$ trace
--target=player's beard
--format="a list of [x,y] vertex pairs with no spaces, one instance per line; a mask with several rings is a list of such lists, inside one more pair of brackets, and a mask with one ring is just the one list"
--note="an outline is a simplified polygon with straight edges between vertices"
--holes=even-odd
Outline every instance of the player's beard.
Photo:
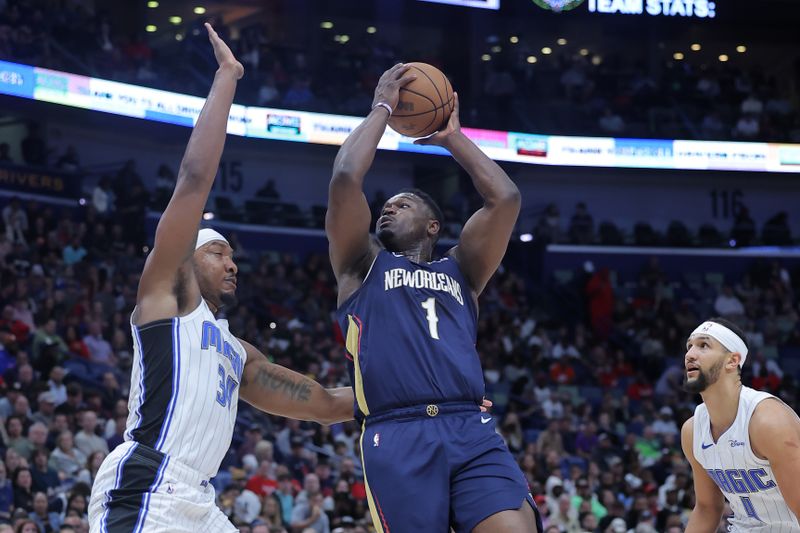
[[685,374],[683,388],[686,392],[693,393],[702,393],[710,386],[718,381],[725,361],[724,358],[722,358],[710,368],[707,374],[701,369],[698,369],[698,376],[695,380],[690,382]]
[[379,228],[377,232],[377,237],[386,250],[393,252],[397,252],[396,245],[394,241],[395,237],[394,233],[391,229],[385,228],[381,229]]
[[229,309],[235,307],[238,302],[237,296],[236,296],[235,292],[220,292],[220,304],[221,302],[220,308]]

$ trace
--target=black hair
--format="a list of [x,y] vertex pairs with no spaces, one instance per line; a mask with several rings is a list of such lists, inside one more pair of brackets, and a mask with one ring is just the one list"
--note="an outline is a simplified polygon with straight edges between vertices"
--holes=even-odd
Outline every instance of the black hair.
[[746,335],[742,329],[731,321],[721,317],[712,317],[707,320],[721,325],[729,329],[735,333],[743,342],[749,353],[750,349]]
[[[421,199],[431,212],[433,219],[439,222],[441,228],[444,222],[444,216],[442,210],[433,198],[427,193],[417,188],[407,188],[398,192],[397,194],[408,194],[413,195]],[[441,235],[441,230],[433,237],[433,245],[435,246]]]
[[441,209],[433,198],[428,193],[416,188],[408,188],[400,191],[396,194],[411,194],[420,198],[431,211],[434,219],[438,221],[440,225],[444,223],[444,216]]

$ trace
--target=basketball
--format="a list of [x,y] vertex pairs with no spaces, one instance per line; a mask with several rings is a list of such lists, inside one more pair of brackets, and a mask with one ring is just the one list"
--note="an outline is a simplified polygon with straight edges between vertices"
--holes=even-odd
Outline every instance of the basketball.
[[389,126],[397,132],[409,137],[425,137],[441,129],[446,125],[454,106],[453,90],[448,78],[437,68],[427,63],[411,62],[407,74],[413,74],[418,77],[400,89],[399,102],[388,122]]

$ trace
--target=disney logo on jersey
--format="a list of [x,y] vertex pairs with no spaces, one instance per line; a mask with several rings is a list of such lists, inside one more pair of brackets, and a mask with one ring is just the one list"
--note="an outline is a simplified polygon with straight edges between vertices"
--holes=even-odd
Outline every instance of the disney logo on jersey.
[[230,342],[226,341],[219,327],[211,321],[205,320],[202,325],[201,349],[204,350],[214,347],[216,351],[230,361],[232,369],[238,379],[241,379],[244,363],[243,359]]
[[410,271],[403,268],[394,268],[385,272],[385,278],[384,283],[386,292],[387,291],[405,286],[410,288],[427,289],[437,291],[445,292],[451,295],[459,304],[464,305],[463,295],[460,283],[447,274],[440,272],[430,272],[423,270]]
[[734,439],[730,439],[729,441],[730,447],[734,448],[735,447],[744,446],[745,443],[741,441],[738,441]]

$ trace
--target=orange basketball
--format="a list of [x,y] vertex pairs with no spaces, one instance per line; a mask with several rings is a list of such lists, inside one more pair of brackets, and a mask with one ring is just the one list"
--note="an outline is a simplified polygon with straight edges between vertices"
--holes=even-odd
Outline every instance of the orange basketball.
[[425,137],[441,129],[446,125],[454,106],[454,99],[452,86],[446,76],[438,68],[425,63],[414,62],[406,64],[411,67],[406,74],[414,74],[418,77],[404,87],[400,88],[399,95],[399,102],[388,122],[389,126],[397,132],[409,137]]

